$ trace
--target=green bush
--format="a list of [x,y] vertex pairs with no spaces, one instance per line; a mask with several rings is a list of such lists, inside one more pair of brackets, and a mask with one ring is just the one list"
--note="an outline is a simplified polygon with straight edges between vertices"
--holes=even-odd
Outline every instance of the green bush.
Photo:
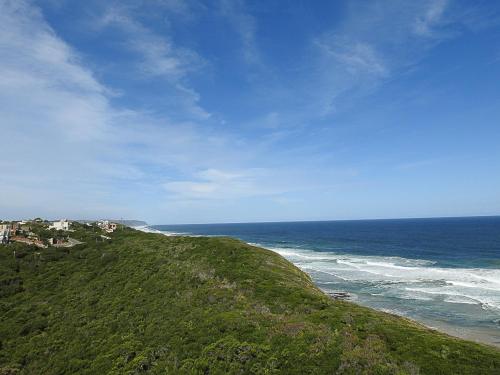
[[[316,288],[309,277],[279,255],[229,238],[205,238],[169,237],[126,229],[113,233],[109,241],[100,241],[95,227],[76,226],[75,238],[85,239],[85,244],[66,250],[52,248],[40,250],[19,244],[0,245],[0,374],[242,374],[500,374],[500,352],[495,348],[453,338],[431,330],[411,321],[342,301],[334,301]],[[14,259],[13,249],[25,256]]]

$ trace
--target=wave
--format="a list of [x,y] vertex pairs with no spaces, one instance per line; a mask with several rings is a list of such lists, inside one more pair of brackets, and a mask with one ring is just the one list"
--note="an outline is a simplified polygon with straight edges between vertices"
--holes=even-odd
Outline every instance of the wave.
[[133,227],[134,229],[148,233],[155,233],[162,234],[168,236],[175,236],[184,235],[186,234],[168,231],[161,231],[150,227],[146,225],[142,225],[144,226],[137,226]]
[[294,263],[305,271],[316,275],[320,282],[326,282],[328,286],[340,282],[349,283],[363,289],[362,291],[373,296],[380,295],[404,300],[408,299],[470,305],[475,304],[487,309],[500,309],[500,269],[464,268],[447,268],[437,267],[433,261],[397,257],[369,256],[318,252],[301,248],[283,247],[268,247]]
[[134,229],[149,233],[155,233],[162,234],[166,236],[178,236],[197,237],[219,237],[222,235],[205,235],[195,234],[188,232],[179,232],[160,230],[147,226],[137,226],[132,228],[134,228]]

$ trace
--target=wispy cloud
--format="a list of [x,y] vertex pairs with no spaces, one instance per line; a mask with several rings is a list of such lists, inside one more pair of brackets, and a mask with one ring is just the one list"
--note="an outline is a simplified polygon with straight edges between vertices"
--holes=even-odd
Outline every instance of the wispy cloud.
[[452,24],[445,16],[448,9],[448,0],[435,0],[418,2],[392,1],[389,7],[379,1],[367,2],[352,1],[343,22],[312,41],[318,52],[318,58],[315,70],[319,71],[317,84],[320,97],[317,103],[323,107],[317,112],[325,114],[335,111],[338,100],[345,100],[350,96],[357,97],[371,92],[374,88],[413,67],[423,59],[431,47],[453,35],[447,28]]
[[448,0],[435,0],[429,4],[427,8],[423,14],[417,15],[414,25],[414,30],[415,34],[422,36],[428,37],[433,36],[435,31],[435,27],[439,25],[442,21],[444,13],[448,5]]
[[165,189],[176,198],[191,200],[192,199],[222,199],[222,200],[272,194],[277,192],[265,186],[261,181],[263,177],[268,175],[268,171],[261,169],[244,170],[235,172],[215,169],[207,169],[195,173],[193,180],[185,180],[169,182],[164,184]]
[[142,72],[146,75],[163,77],[170,80],[177,80],[183,77],[188,73],[199,69],[204,63],[203,59],[194,51],[174,45],[173,41],[166,35],[159,35],[149,29],[143,25],[130,14],[128,8],[113,5],[107,8],[105,12],[96,23],[98,27],[114,27],[118,28],[122,36],[126,38],[126,46],[131,50],[135,51],[140,57],[140,67]]
[[[160,79],[165,81],[165,93],[169,90],[174,93],[169,98],[174,101],[173,108],[181,108],[184,114],[189,114],[190,118],[197,120],[205,120],[212,115],[200,105],[200,95],[189,83],[190,75],[200,72],[208,63],[197,53],[191,49],[176,45],[168,33],[160,34],[145,26],[134,14],[134,7],[113,4],[105,8],[104,13],[92,21],[93,26],[99,30],[114,30],[118,32],[118,39],[125,50],[134,53],[137,58],[136,68],[137,78],[151,81]],[[189,9],[188,5],[170,1],[164,2],[160,1],[161,9],[167,8],[170,12],[179,13],[188,13]]]
[[365,42],[350,40],[344,37],[339,39],[330,35],[315,40],[314,44],[319,56],[313,68],[314,75],[312,79],[305,83],[309,94],[306,105],[309,109],[305,112],[315,117],[324,117],[337,112],[340,103],[351,97],[355,98],[368,92],[390,74],[392,68],[384,56],[377,50],[375,46]]
[[[0,191],[13,199],[19,207],[30,207],[52,215],[62,214],[67,215],[133,215],[134,203],[123,205],[116,202],[128,201],[138,188],[146,192],[160,185],[159,176],[169,172],[192,168],[194,164],[202,168],[221,163],[231,151],[226,147],[218,153],[221,145],[234,143],[224,141],[224,136],[213,133],[209,127],[201,128],[193,123],[174,123],[164,116],[158,116],[129,108],[120,108],[112,104],[113,90],[103,84],[85,67],[82,57],[57,35],[47,23],[39,9],[27,2],[2,0],[0,16],[0,125],[3,141],[0,150],[0,159],[9,160],[0,177]],[[194,102],[198,100],[197,94],[182,86],[178,80],[175,87]],[[11,212],[7,202],[1,201],[2,213]]]
[[[174,122],[166,116],[114,104],[115,89],[104,84],[87,68],[84,58],[72,48],[49,26],[39,9],[26,2],[3,2],[0,17],[0,111],[2,138],[11,140],[0,147],[0,160],[10,160],[2,169],[0,180],[0,191],[12,198],[12,202],[1,202],[0,207],[4,215],[14,212],[27,215],[35,210],[49,216],[91,217],[104,216],[139,216],[148,200],[170,202],[164,210],[170,210],[174,203],[198,200],[223,202],[260,196],[271,196],[275,198],[294,189],[304,189],[304,184],[292,183],[286,172],[280,171],[282,178],[277,178],[273,168],[256,168],[259,146],[228,132],[215,129],[207,122],[187,121]],[[183,84],[188,73],[174,73],[165,79],[183,97],[195,104],[199,99],[199,93]],[[195,116],[199,119],[208,119],[207,113],[201,112]],[[186,107],[182,110],[193,113],[199,109]],[[150,36],[149,31],[139,37]],[[265,147],[259,151],[268,152]]]
[[[92,73],[81,65],[79,56],[66,44],[56,36],[52,29],[45,23],[39,10],[22,1],[2,1],[2,11],[0,15],[0,78],[0,88],[2,117],[8,130],[22,133],[27,123],[38,122],[37,130],[42,133],[49,125],[71,139],[85,139],[99,137],[105,129],[108,118],[106,96],[107,89],[95,79]],[[43,113],[27,110],[31,106],[45,109]]]
[[342,39],[335,36],[325,37],[315,41],[316,44],[323,53],[334,61],[340,66],[344,68],[347,74],[354,78],[364,77],[365,79],[370,77],[377,78],[382,78],[389,74],[389,70],[385,62],[373,45],[364,42],[346,39]]
[[220,7],[222,15],[229,21],[231,25],[238,34],[242,44],[241,51],[246,62],[250,64],[260,65],[262,62],[260,53],[256,39],[257,29],[257,23],[254,17],[247,12],[245,2],[242,0],[220,0]]
[[394,169],[399,170],[403,170],[403,171],[416,169],[420,168],[429,167],[433,165],[442,161],[441,159],[427,159],[425,160],[421,160],[402,163],[399,164],[394,167]]

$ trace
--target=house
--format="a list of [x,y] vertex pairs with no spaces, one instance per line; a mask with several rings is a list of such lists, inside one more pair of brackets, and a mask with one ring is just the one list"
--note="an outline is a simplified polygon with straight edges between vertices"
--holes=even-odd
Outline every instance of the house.
[[0,224],[0,233],[4,232],[8,232],[10,236],[11,235],[15,235],[19,232],[20,228],[19,224],[16,222],[11,222],[7,223],[3,222],[5,223]]
[[49,245],[54,246],[59,245],[63,245],[67,243],[68,241],[64,239],[58,238],[49,238],[47,241]]
[[18,229],[22,232],[26,232],[31,231],[31,225],[29,223],[25,223],[20,225],[20,229]]
[[102,228],[106,227],[109,223],[109,221],[107,220],[101,220],[97,222],[98,227]]
[[61,219],[63,220],[55,221],[49,226],[49,229],[54,229],[59,230],[68,231],[69,229],[70,222],[69,222],[65,219]]
[[98,226],[102,229],[106,231],[107,233],[111,233],[115,231],[117,229],[118,225],[118,224],[110,222],[107,220],[103,220],[98,222]]
[[8,230],[4,230],[0,229],[0,244],[7,244],[9,242],[10,232]]

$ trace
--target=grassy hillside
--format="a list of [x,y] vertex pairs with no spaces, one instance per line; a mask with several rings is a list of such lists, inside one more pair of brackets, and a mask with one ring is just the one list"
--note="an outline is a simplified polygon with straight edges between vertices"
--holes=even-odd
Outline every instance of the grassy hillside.
[[[226,374],[500,374],[500,352],[496,349],[457,339],[428,330],[412,322],[345,302],[331,300],[314,286],[308,276],[277,254],[227,238],[202,238],[168,237],[126,229],[112,234],[112,241],[99,241],[96,236],[87,238],[87,244],[70,249],[34,249],[16,245],[0,246],[0,374],[107,374]],[[14,246],[17,250],[15,259],[12,251]]]

